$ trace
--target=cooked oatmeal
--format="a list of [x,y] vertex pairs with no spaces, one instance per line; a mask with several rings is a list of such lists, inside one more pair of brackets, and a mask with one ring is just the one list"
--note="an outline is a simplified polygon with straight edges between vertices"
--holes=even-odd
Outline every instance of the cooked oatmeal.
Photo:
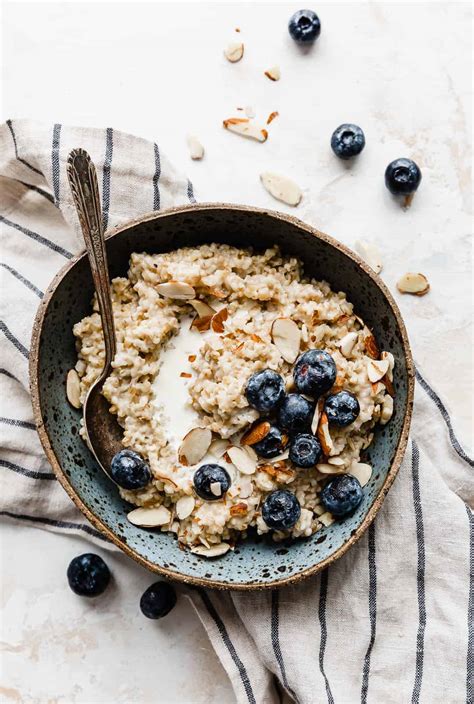
[[[260,534],[270,531],[261,515],[261,505],[268,493],[283,487],[296,495],[302,509],[299,519],[290,531],[273,531],[274,538],[308,536],[334,520],[323,507],[319,495],[330,474],[350,473],[366,484],[371,468],[360,460],[361,452],[371,444],[375,423],[387,423],[393,411],[393,355],[378,351],[374,338],[342,292],[333,292],[326,282],[305,279],[299,260],[282,255],[276,246],[260,254],[215,243],[161,254],[132,254],[127,278],[115,278],[111,285],[117,342],[117,353],[103,392],[124,431],[123,446],[137,451],[149,464],[153,478],[145,488],[134,491],[119,489],[122,497],[137,507],[158,509],[156,525],[177,535],[179,542],[200,554],[222,554],[253,525]],[[299,353],[315,347],[330,352],[338,371],[332,393],[343,389],[355,395],[361,408],[357,419],[345,428],[329,424],[320,404],[316,404],[313,430],[321,440],[325,457],[313,468],[302,470],[293,466],[286,452],[272,459],[260,459],[249,445],[240,446],[240,437],[260,416],[248,403],[244,390],[250,377],[259,370],[270,369],[284,376],[287,392],[293,391],[292,363],[285,360],[271,328],[277,318],[289,319],[297,325]],[[163,357],[184,325],[195,343],[195,352],[186,358],[186,368],[176,369],[176,386],[186,384],[186,398],[182,412],[192,410],[197,421],[193,425],[212,432],[194,434],[207,446],[212,441],[202,460],[189,465],[167,419],[162,400],[156,396]],[[74,326],[78,353],[76,369],[80,379],[80,403],[103,366],[104,348],[98,304],[94,299],[92,313]],[[204,501],[194,492],[193,475],[205,461],[220,464],[230,474],[231,486],[220,500]],[[137,521],[148,512],[138,512]]]

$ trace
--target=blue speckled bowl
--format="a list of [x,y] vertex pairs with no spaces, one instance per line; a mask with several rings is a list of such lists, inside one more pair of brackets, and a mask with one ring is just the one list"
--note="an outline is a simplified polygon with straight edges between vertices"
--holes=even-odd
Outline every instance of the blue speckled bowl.
[[328,281],[335,290],[344,290],[359,314],[373,330],[381,348],[390,350],[396,358],[394,417],[386,427],[378,427],[368,454],[374,469],[371,480],[364,490],[364,500],[353,516],[322,530],[310,538],[285,544],[254,538],[241,542],[234,551],[218,559],[208,560],[178,548],[177,541],[169,535],[132,526],[125,518],[129,506],[120,497],[116,488],[98,467],[78,433],[81,412],[72,408],[66,400],[65,387],[66,372],[75,365],[76,355],[72,326],[90,312],[93,285],[86,254],[75,258],[57,275],[48,289],[40,306],[34,325],[30,366],[32,398],[39,435],[56,475],[68,494],[93,525],[129,555],[153,571],[174,579],[203,586],[238,589],[257,589],[288,584],[321,570],[346,552],[363,533],[374,518],[399,468],[407,442],[413,401],[414,369],[405,328],[394,300],[382,282],[362,260],[341,244],[290,216],[249,207],[220,204],[204,204],[180,207],[148,215],[117,229],[108,237],[107,246],[111,277],[126,275],[130,253],[138,251],[161,252],[212,241],[260,249],[277,243],[285,253],[296,255],[304,261],[306,274]]

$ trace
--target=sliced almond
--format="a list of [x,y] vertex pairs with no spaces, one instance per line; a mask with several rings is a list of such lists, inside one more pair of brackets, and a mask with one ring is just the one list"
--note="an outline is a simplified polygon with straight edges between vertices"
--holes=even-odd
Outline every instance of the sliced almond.
[[364,339],[364,346],[367,353],[372,359],[379,359],[380,353],[377,343],[373,334],[369,331],[366,332],[368,333]]
[[68,371],[66,379],[66,395],[69,402],[74,408],[79,409],[81,408],[80,395],[80,379],[78,373],[74,368]]
[[330,455],[333,449],[333,442],[331,436],[330,436],[328,420],[326,413],[322,411],[317,431],[317,435],[322,447],[323,451],[326,456]]
[[271,172],[263,172],[260,176],[263,185],[268,192],[276,199],[292,206],[296,206],[300,203],[302,196],[302,191],[296,183],[290,179],[281,175]]
[[190,327],[193,328],[202,333],[210,330],[211,326],[212,315],[208,315],[201,317],[198,314],[193,320]]
[[355,244],[356,250],[364,260],[377,274],[381,272],[383,266],[380,252],[376,245],[365,240],[358,240]]
[[389,359],[382,360],[378,360],[370,359],[367,363],[367,374],[370,382],[374,383],[380,381],[384,377],[388,370],[389,366]]
[[326,512],[319,516],[319,521],[324,524],[323,525],[327,527],[334,523],[335,519],[333,515],[329,512]]
[[191,548],[191,552],[198,555],[203,557],[210,558],[221,556],[228,552],[230,549],[230,545],[227,543],[221,543],[208,548],[204,546],[198,546]]
[[350,357],[350,356],[358,338],[358,332],[348,332],[340,341],[340,348],[341,352],[346,358]]
[[204,154],[204,148],[198,138],[194,135],[189,135],[187,138],[187,143],[190,155],[193,160],[199,160],[203,158]]
[[181,464],[187,466],[197,464],[206,454],[210,446],[212,439],[212,433],[209,429],[198,427],[189,431],[183,439],[178,450],[178,457]]
[[268,134],[267,130],[252,122],[247,118],[230,118],[223,121],[223,126],[230,131],[245,137],[251,138],[264,143],[268,138]]
[[400,292],[414,295],[423,296],[430,290],[430,285],[426,277],[420,273],[406,273],[401,277],[397,283],[397,287]]
[[171,518],[171,512],[164,506],[160,506],[156,508],[138,508],[133,510],[127,514],[127,519],[134,525],[142,527],[155,527],[167,524]]
[[213,455],[214,457],[218,459],[224,455],[229,444],[227,440],[219,438],[214,440],[209,447],[209,453]]
[[389,352],[385,351],[381,351],[381,359],[383,360],[388,359],[389,361],[389,368],[387,372],[387,375],[390,379],[390,381],[393,381],[393,371],[395,364],[395,359],[393,354]]
[[279,117],[279,113],[278,111],[274,111],[270,113],[267,119],[267,125],[271,123],[278,115]]
[[332,464],[326,463],[320,463],[316,465],[317,469],[321,474],[332,475],[344,473],[344,468],[341,466],[337,466]]
[[212,317],[211,322],[211,327],[214,332],[219,333],[224,333],[224,323],[228,317],[228,312],[227,308],[222,308]]
[[246,445],[247,446],[243,446],[243,449],[251,459],[252,461],[257,462],[258,462],[258,456],[256,452],[252,446]]
[[212,482],[209,486],[211,492],[214,496],[219,497],[222,495],[222,487],[220,483],[221,482]]
[[315,407],[313,418],[311,424],[311,433],[316,434],[318,429],[320,417],[323,409],[324,403],[324,399],[320,398]]
[[233,63],[237,62],[241,60],[244,54],[244,44],[241,42],[233,42],[228,44],[224,51],[224,55],[229,62]]
[[345,463],[344,459],[339,456],[335,456],[333,457],[329,457],[328,459],[328,463],[335,466],[341,467],[345,466],[346,463]]
[[393,415],[394,403],[392,396],[387,393],[384,397],[380,419],[380,425],[386,425]]
[[276,81],[280,80],[281,76],[281,74],[280,70],[278,66],[274,66],[264,72],[265,76],[267,76],[270,80],[275,81]]
[[241,445],[247,445],[251,446],[259,442],[265,438],[268,434],[270,430],[271,424],[267,421],[262,421],[255,424],[241,437],[240,442]]
[[248,511],[248,504],[247,504],[243,502],[239,502],[239,503],[233,505],[230,509],[230,515],[232,516],[236,516],[245,515]]
[[284,461],[289,458],[289,450],[285,450],[284,452],[277,456],[271,459],[271,463],[273,464],[277,464]]
[[156,289],[159,294],[165,297],[184,300],[195,298],[195,291],[193,287],[186,283],[177,281],[170,281],[156,285]]
[[195,498],[192,496],[182,496],[176,503],[176,514],[179,519],[182,520],[190,516],[195,506]]
[[237,470],[246,475],[251,475],[255,473],[257,466],[257,460],[252,458],[246,450],[248,448],[243,448],[235,446],[231,446],[227,451],[227,453]]
[[395,391],[392,380],[391,380],[388,372],[381,380],[384,385],[387,392],[392,398],[395,396]]
[[291,318],[278,318],[272,323],[271,334],[273,342],[281,354],[284,360],[290,363],[294,363],[300,350],[301,338],[301,332],[297,324]]
[[363,488],[369,481],[372,474],[372,468],[369,464],[357,462],[352,462],[348,471],[348,473],[355,477],[360,483]]

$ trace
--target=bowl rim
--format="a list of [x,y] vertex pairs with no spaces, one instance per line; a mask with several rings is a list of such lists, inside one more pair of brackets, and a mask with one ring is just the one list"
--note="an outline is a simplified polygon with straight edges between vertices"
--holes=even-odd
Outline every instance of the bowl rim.
[[407,397],[402,428],[396,450],[391,465],[384,482],[362,522],[351,537],[333,553],[322,561],[295,574],[276,579],[267,583],[237,582],[186,575],[151,562],[119,539],[116,535],[80,498],[63,470],[50,442],[43,420],[39,387],[39,347],[45,317],[51,300],[61,282],[78,261],[87,256],[85,252],[81,252],[68,261],[54,277],[45,292],[37,311],[33,325],[29,363],[30,388],[35,424],[44,450],[58,480],[71,499],[94,527],[127,555],[146,568],[165,577],[185,584],[209,588],[243,591],[252,591],[278,588],[296,583],[327,568],[346,553],[362,536],[375,518],[399,470],[407,445],[413,409],[415,378],[415,369],[406,328],[399,309],[391,293],[385,284],[362,258],[345,245],[292,215],[269,209],[230,203],[206,202],[180,205],[148,213],[115,227],[105,235],[108,240],[123,232],[143,223],[164,218],[175,214],[211,210],[230,210],[255,213],[286,222],[303,230],[337,249],[356,263],[381,291],[392,311],[399,327],[407,372]]

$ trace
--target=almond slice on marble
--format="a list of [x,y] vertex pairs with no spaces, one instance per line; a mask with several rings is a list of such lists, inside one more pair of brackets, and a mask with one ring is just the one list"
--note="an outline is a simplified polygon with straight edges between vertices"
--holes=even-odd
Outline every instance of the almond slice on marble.
[[159,284],[155,287],[159,294],[165,297],[181,300],[195,299],[195,291],[193,287],[186,283],[172,280],[164,283]]
[[394,405],[394,401],[392,395],[386,394],[383,401],[380,419],[380,425],[386,425],[391,418],[393,414]]
[[188,135],[187,139],[187,143],[190,155],[193,160],[199,160],[203,158],[204,154],[204,148],[198,138],[194,135]]
[[228,317],[228,312],[227,308],[222,308],[212,317],[211,322],[211,327],[214,332],[219,333],[224,333],[224,323]]
[[315,407],[313,418],[311,424],[311,433],[316,434],[318,429],[320,417],[323,410],[324,403],[324,399],[320,398]]
[[80,379],[78,373],[74,368],[68,371],[66,379],[66,395],[69,402],[74,408],[79,409],[81,408],[80,395]]
[[378,360],[370,359],[367,363],[367,374],[370,382],[375,383],[379,381],[384,377],[388,370],[389,366],[389,359],[382,360]]
[[218,557],[223,555],[230,550],[230,545],[227,543],[221,543],[208,548],[204,546],[198,546],[191,548],[191,552],[200,556],[208,558]]
[[294,363],[300,350],[301,338],[301,332],[297,324],[291,318],[277,318],[273,323],[271,329],[271,336],[273,342],[281,354],[284,360],[290,363]]
[[133,510],[127,514],[127,519],[134,525],[142,527],[148,527],[150,528],[164,525],[170,522],[171,514],[169,510],[164,506],[160,506],[156,508],[147,508],[141,507]]
[[316,465],[317,470],[322,474],[330,475],[337,474],[346,473],[343,467],[327,463],[320,463]]
[[358,240],[355,244],[356,250],[364,260],[377,274],[381,272],[383,267],[381,256],[378,247],[374,244],[365,240]]
[[333,442],[331,436],[330,436],[328,419],[326,413],[323,411],[321,414],[317,431],[317,436],[321,444],[323,451],[326,456],[330,455],[333,449]]
[[264,75],[268,77],[271,81],[276,81],[280,80],[281,76],[281,72],[279,67],[278,66],[274,66],[264,72]]
[[369,481],[372,474],[372,469],[371,465],[364,463],[356,462],[352,462],[349,468],[348,473],[355,477],[360,483],[363,488]]
[[350,356],[358,338],[358,332],[349,332],[341,339],[339,344],[341,352],[347,359]]
[[255,424],[247,431],[242,436],[240,440],[240,445],[247,445],[251,446],[259,442],[264,439],[269,432],[271,427],[270,422],[266,421],[262,421]]
[[296,183],[287,177],[271,172],[262,172],[260,176],[262,183],[265,188],[274,198],[291,206],[296,206],[300,203],[302,196],[302,191]]
[[430,289],[430,285],[426,277],[420,273],[406,273],[398,280],[397,285],[398,290],[402,293],[404,293],[421,296],[425,295]]
[[225,58],[231,63],[235,63],[241,60],[244,54],[244,44],[241,42],[233,42],[228,44],[224,51]]
[[179,519],[182,520],[190,516],[195,506],[195,500],[193,496],[182,496],[176,503],[176,514]]
[[367,353],[372,359],[379,360],[380,352],[375,338],[371,332],[366,328],[367,332],[368,333],[364,339],[364,346]]
[[319,516],[319,520],[324,526],[328,527],[334,523],[335,519],[333,515],[329,512],[326,512]]
[[212,432],[207,428],[197,427],[188,432],[183,439],[178,450],[178,457],[181,464],[187,466],[197,464],[206,454],[210,446],[212,439]]
[[223,121],[223,126],[230,131],[245,137],[251,138],[264,143],[268,137],[268,131],[260,126],[252,122],[247,118],[229,118]]
[[209,447],[209,453],[213,455],[214,457],[218,459],[224,455],[229,444],[228,440],[218,438],[212,442]]
[[227,451],[227,453],[237,470],[246,475],[251,475],[255,473],[257,466],[257,459],[255,459],[246,451],[247,447],[243,448],[235,446],[231,446]]

